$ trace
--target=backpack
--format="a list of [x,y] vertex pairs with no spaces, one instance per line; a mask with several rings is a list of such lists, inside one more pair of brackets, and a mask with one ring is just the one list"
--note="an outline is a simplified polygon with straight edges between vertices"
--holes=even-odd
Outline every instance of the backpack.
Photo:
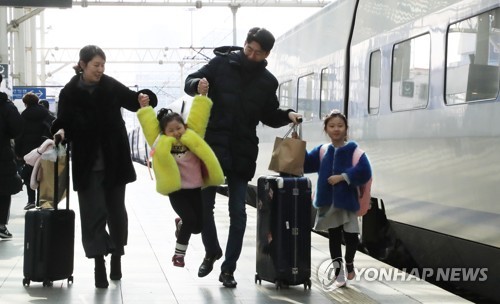
[[[366,183],[357,187],[358,196],[358,200],[360,208],[357,212],[357,216],[361,216],[365,215],[370,207],[371,196],[371,192],[372,176]],[[364,154],[364,151],[357,146],[353,154],[352,165],[356,166],[359,161],[360,157]],[[321,162],[326,151],[329,145],[330,144],[323,144],[320,149],[320,162]]]

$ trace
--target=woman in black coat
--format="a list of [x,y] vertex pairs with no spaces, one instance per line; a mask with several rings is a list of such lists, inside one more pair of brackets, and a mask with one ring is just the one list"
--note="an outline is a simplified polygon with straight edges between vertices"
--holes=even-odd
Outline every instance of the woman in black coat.
[[28,196],[28,200],[24,209],[27,210],[35,208],[37,199],[36,195],[36,191],[30,188],[30,181],[33,170],[33,167],[25,163],[23,157],[34,149],[38,148],[46,139],[50,137],[50,114],[48,110],[41,105],[38,104],[39,100],[38,96],[33,93],[26,93],[22,99],[26,109],[21,113],[24,123],[23,133],[15,139],[15,151],[17,159],[23,163],[23,167],[21,175],[24,180]]
[[[148,99],[153,107],[157,105],[157,96],[149,90],[133,91],[113,78],[104,74],[106,57],[102,49],[92,44],[81,48],[79,62],[75,68],[77,75],[72,78],[61,91],[59,96],[57,117],[52,126],[52,131],[55,135],[56,141],[60,137],[71,143],[73,189],[78,193],[81,220],[82,242],[87,257],[95,259],[95,287],[107,289],[108,285],[104,256],[111,253],[111,266],[110,279],[119,280],[122,276],[120,259],[124,252],[124,247],[127,243],[128,229],[128,222],[125,204],[125,184],[135,181],[136,175],[133,166],[125,123],[122,117],[121,108],[136,112],[140,107],[139,101]],[[108,225],[109,234],[105,229]]]
[[[21,117],[15,105],[10,101],[5,93],[0,92],[0,179],[0,238],[12,238],[12,234],[8,230],[6,226],[8,222],[11,203],[11,195],[19,192],[22,188],[22,182],[17,173],[16,165],[14,157],[14,153],[12,149],[11,140],[17,136],[22,132],[23,122]],[[0,76],[0,84],[1,82],[1,74]]]

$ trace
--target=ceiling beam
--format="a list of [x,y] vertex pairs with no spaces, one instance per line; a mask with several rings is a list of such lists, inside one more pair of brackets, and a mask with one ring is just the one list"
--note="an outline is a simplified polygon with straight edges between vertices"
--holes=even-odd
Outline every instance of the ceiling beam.
[[228,0],[210,0],[206,1],[196,0],[148,0],[134,1],[120,0],[114,1],[92,0],[73,0],[73,6],[80,6],[84,7],[93,6],[169,6],[188,7],[193,6],[197,8],[208,7],[230,7],[234,6],[243,7],[322,7],[333,0],[287,0],[283,1],[277,0],[252,0],[248,1]]

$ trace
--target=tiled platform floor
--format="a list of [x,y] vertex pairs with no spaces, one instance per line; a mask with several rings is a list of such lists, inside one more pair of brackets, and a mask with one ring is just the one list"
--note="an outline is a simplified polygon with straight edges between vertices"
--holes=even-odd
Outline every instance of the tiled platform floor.
[[[80,239],[80,227],[78,215],[76,225],[74,283],[68,286],[67,281],[56,281],[52,287],[43,287],[41,283],[33,282],[28,288],[22,285],[23,274],[24,206],[26,202],[26,192],[21,192],[13,197],[9,227],[14,236],[11,240],[0,240],[0,304],[25,303],[104,303],[109,304],[126,303],[274,303],[458,303],[466,301],[423,281],[414,280],[390,282],[384,281],[354,280],[345,288],[329,291],[323,289],[317,277],[317,268],[329,257],[327,240],[313,232],[312,239],[312,275],[312,290],[304,290],[303,285],[277,290],[272,283],[264,282],[260,285],[254,282],[255,268],[256,210],[252,207],[247,207],[248,221],[243,250],[235,276],[238,283],[237,288],[229,289],[222,286],[218,279],[221,260],[216,263],[213,272],[205,278],[197,278],[197,272],[204,255],[200,235],[193,236],[187,252],[185,269],[174,267],[171,262],[175,244],[174,231],[174,213],[167,198],[156,193],[154,184],[144,166],[136,165],[138,181],[128,186],[126,199],[129,219],[129,241],[123,261],[123,277],[121,281],[111,281],[108,289],[95,289],[93,275],[93,261],[85,258]],[[216,219],[221,245],[225,245],[229,223],[226,198],[219,195],[216,207]],[[386,268],[390,267],[358,252],[355,262],[357,268],[367,267]],[[71,193],[71,207],[78,213],[77,193]]]

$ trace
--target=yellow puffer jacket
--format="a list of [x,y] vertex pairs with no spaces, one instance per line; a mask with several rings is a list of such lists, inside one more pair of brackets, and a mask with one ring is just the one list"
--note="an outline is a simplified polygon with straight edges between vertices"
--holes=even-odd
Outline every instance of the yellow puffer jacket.
[[[155,151],[153,157],[153,169],[156,179],[156,190],[161,194],[165,195],[181,189],[181,179],[179,170],[176,162],[171,153],[172,146],[176,141],[175,137],[167,136],[161,132],[155,111],[151,106],[140,109],[137,113],[138,118],[144,133],[146,140],[151,147],[155,144]],[[216,186],[224,183],[224,175],[218,160],[214,153],[207,143],[203,139],[208,121],[212,105],[212,101],[207,97],[203,96],[196,96],[193,101],[189,115],[187,119],[187,127],[186,132],[180,137],[180,142],[199,158],[206,168],[207,174],[203,176],[204,182],[204,186]]]

